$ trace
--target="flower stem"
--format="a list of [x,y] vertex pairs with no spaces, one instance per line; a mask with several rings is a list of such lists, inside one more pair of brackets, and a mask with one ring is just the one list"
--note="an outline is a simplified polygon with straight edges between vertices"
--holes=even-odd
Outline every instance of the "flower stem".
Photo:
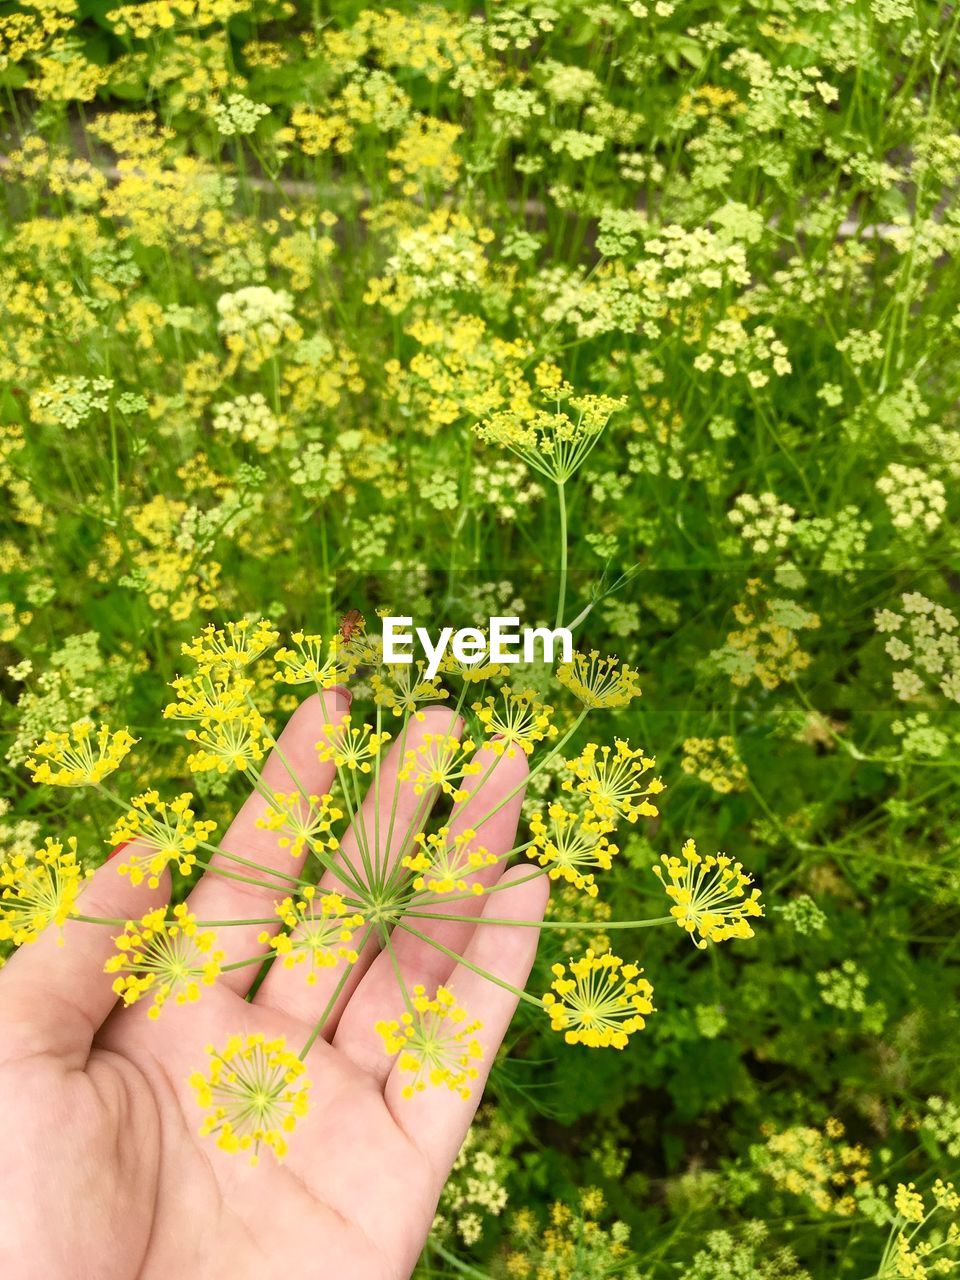
[[559,504],[560,538],[560,564],[557,609],[555,627],[559,628],[563,625],[568,571],[568,549],[567,516],[565,493],[565,483],[561,481],[556,483]]
[[[422,941],[438,950],[443,954],[477,975],[508,991],[520,999],[541,1009],[545,1006],[540,999],[513,985],[469,961],[464,957],[443,944],[405,923],[405,919],[400,919],[397,926]],[[474,923],[490,923],[481,919],[475,919]]]
[[[345,966],[343,972],[322,1013],[298,1056],[302,1062],[321,1032],[343,990],[347,980],[352,970],[352,966]],[[357,950],[360,955],[363,951],[375,927],[371,925],[366,931]]]

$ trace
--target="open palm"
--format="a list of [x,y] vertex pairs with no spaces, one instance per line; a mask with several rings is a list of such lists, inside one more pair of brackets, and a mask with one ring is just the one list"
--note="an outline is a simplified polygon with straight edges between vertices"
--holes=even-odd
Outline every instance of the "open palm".
[[[103,966],[113,949],[109,930],[71,920],[61,947],[52,929],[14,955],[0,975],[0,1106],[7,1176],[0,1204],[0,1274],[23,1280],[171,1280],[269,1280],[294,1274],[340,1280],[384,1280],[409,1276],[429,1230],[442,1186],[474,1113],[488,1068],[512,1016],[517,997],[409,933],[395,931],[392,957],[367,944],[305,1059],[312,1103],[280,1164],[268,1152],[256,1167],[198,1135],[200,1113],[187,1078],[205,1063],[205,1047],[239,1032],[283,1036],[294,1049],[307,1042],[336,991],[343,970],[323,970],[312,987],[298,968],[271,967],[252,1001],[247,998],[257,965],[228,970],[196,1004],[166,1005],[159,1022],[148,1019],[142,1005],[119,1009]],[[396,969],[408,987],[446,985],[482,1024],[480,1076],[469,1099],[440,1088],[404,1098],[397,1063],[385,1054],[373,1024],[404,1011]],[[306,701],[292,717],[262,775],[269,788],[290,790],[292,773],[310,793],[330,790],[334,765],[319,762],[314,748],[324,721],[345,714],[348,699],[339,693]],[[420,920],[417,929],[513,986],[523,986],[534,957],[537,929]],[[496,855],[513,848],[526,760],[481,749],[483,783],[455,809],[451,827],[468,828],[496,808],[484,827],[484,845]],[[424,799],[399,777],[401,754],[396,744],[383,761],[379,805],[394,811],[395,822],[376,821],[377,796],[367,794],[361,821],[388,842],[380,857],[399,858]],[[188,903],[200,920],[267,917],[278,894],[207,871],[195,885]],[[85,914],[134,919],[167,900],[169,887],[132,886],[109,861],[95,873],[80,899]],[[225,850],[295,875],[301,865],[258,823],[265,801],[253,794],[222,841]],[[538,920],[545,904],[546,883],[491,866],[485,874],[500,881],[492,917]],[[261,925],[224,929],[217,938],[227,963],[265,953]],[[451,712],[435,706],[408,725],[407,748],[429,731],[451,732]],[[356,850],[356,834],[348,831],[341,845],[344,858]],[[463,914],[479,913],[484,897],[463,905]]]

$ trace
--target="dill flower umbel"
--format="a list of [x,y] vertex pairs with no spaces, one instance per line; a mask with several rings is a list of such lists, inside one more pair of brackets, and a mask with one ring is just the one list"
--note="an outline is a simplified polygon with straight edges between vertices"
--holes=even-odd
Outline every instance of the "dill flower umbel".
[[484,892],[484,885],[478,880],[467,881],[466,874],[497,863],[497,856],[481,846],[471,847],[478,833],[470,827],[451,837],[449,827],[443,826],[438,832],[429,834],[419,833],[414,838],[419,847],[416,853],[407,855],[401,860],[404,867],[417,873],[413,881],[414,888],[440,894],[469,891],[477,896]]
[[11,942],[16,946],[33,942],[48,925],[61,926],[74,911],[76,902],[85,874],[77,859],[77,840],[73,837],[68,838],[66,850],[63,843],[48,836],[43,846],[31,855],[15,852],[0,862],[0,942]]
[[450,735],[427,733],[416,749],[407,752],[399,776],[402,781],[412,781],[415,795],[421,795],[430,788],[436,787],[455,802],[463,801],[470,793],[462,784],[464,779],[478,774],[481,769],[480,763],[468,758],[474,750],[475,745],[469,738],[460,740]]
[[[192,793],[184,792],[171,802],[161,801],[158,791],[151,789],[132,799],[130,809],[114,826],[109,840],[114,845],[129,845],[134,841],[138,847],[128,849],[118,867],[119,874],[128,875],[134,885],[139,884],[146,878],[150,887],[157,888],[161,873],[168,864],[175,862],[182,873],[188,874],[197,863],[196,850],[215,831],[216,823],[211,820],[197,820],[191,805]],[[140,846],[146,846],[145,853]]]
[[339,841],[332,831],[334,825],[344,814],[334,803],[331,794],[303,796],[300,792],[284,793],[275,791],[272,802],[257,820],[257,827],[281,832],[277,841],[279,847],[288,849],[292,857],[300,857],[305,847],[315,852],[337,850]]
[[271,936],[267,931],[258,936],[260,941],[270,946],[287,969],[306,963],[309,967],[306,979],[309,984],[317,982],[317,969],[335,967],[340,960],[352,965],[359,957],[353,944],[355,933],[364,924],[362,915],[349,911],[341,896],[333,892],[321,893],[318,901],[314,886],[306,886],[297,900],[289,897],[276,904],[275,912],[291,932]]
[[318,690],[327,690],[351,677],[356,669],[356,657],[338,634],[325,644],[322,636],[299,631],[292,634],[291,639],[295,647],[280,647],[273,656],[279,668],[274,675],[276,681],[293,685],[314,684]]
[[546,821],[540,814],[534,816],[530,823],[533,845],[527,852],[543,866],[552,880],[562,879],[594,898],[598,892],[593,873],[596,869],[609,870],[617,848],[594,823],[585,822],[581,816],[555,802],[549,808]]
[[[511,408],[497,411],[477,424],[475,430],[483,441],[504,447],[523,459],[528,465],[554,483],[562,485],[578,470],[596,444],[613,413],[626,405],[626,399],[592,394],[570,396],[572,388],[564,384],[553,393],[558,398],[554,412],[535,410],[532,414]],[[560,396],[567,397],[572,416],[560,407]]]
[[164,708],[164,718],[195,721],[199,727],[188,729],[184,737],[197,747],[188,758],[188,767],[194,772],[216,771],[223,774],[232,769],[244,772],[263,759],[266,734],[264,718],[249,699],[254,685],[250,678],[233,675],[223,679],[221,671],[209,671],[201,668],[197,674],[175,679],[172,684],[178,698]]
[[439,986],[434,997],[428,997],[424,987],[418,983],[411,992],[410,1005],[399,1020],[382,1020],[375,1025],[389,1055],[399,1054],[398,1063],[400,1069],[412,1075],[412,1080],[403,1086],[402,1095],[408,1098],[430,1086],[443,1086],[465,1098],[469,1097],[471,1083],[478,1075],[477,1063],[482,1057],[482,1049],[475,1035],[482,1028],[478,1021],[468,1021],[466,1012],[447,988]]
[[276,644],[279,634],[270,624],[262,620],[252,622],[246,618],[236,622],[229,622],[220,630],[212,624],[205,627],[198,636],[182,645],[182,653],[194,660],[200,670],[217,672],[214,679],[227,680],[231,671],[244,668],[257,659],[269,648]]
[[746,766],[740,757],[734,739],[727,734],[716,738],[688,738],[684,740],[681,767],[685,773],[695,775],[720,795],[744,789],[747,785],[748,773]]
[[697,934],[700,940],[692,938],[696,946],[702,949],[710,942],[719,942],[734,938],[748,938],[755,936],[747,918],[763,916],[763,909],[759,901],[760,890],[755,888],[746,894],[753,878],[743,872],[742,865],[721,854],[704,858],[697,853],[695,843],[691,838],[683,845],[682,858],[663,854],[660,860],[663,866],[654,866],[653,870],[674,902],[671,912],[680,927],[692,935]]
[[637,673],[614,657],[601,657],[597,649],[586,654],[575,652],[570,663],[564,663],[557,670],[556,677],[560,684],[569,689],[585,708],[623,708],[641,694]]
[[529,756],[537,743],[556,736],[557,730],[552,721],[553,708],[540,702],[534,689],[516,690],[505,688],[500,691],[499,703],[492,695],[472,706],[487,736],[484,746],[499,755],[513,756],[518,748]]
[[170,918],[162,907],[145,914],[139,922],[128,922],[124,932],[114,939],[118,952],[107,960],[103,971],[118,974],[112,988],[128,1007],[151,992],[154,999],[148,1016],[156,1020],[167,1000],[173,995],[178,1005],[199,1000],[202,986],[212,986],[221,972],[222,950],[215,949],[216,935],[210,930],[197,930],[195,917],[182,902],[175,906]]
[[251,1164],[258,1163],[261,1144],[269,1147],[280,1161],[288,1150],[287,1136],[307,1113],[309,1085],[303,1062],[287,1049],[284,1037],[269,1039],[261,1033],[231,1036],[222,1052],[208,1045],[210,1060],[208,1076],[196,1071],[189,1079],[200,1106],[207,1112],[200,1129],[201,1135],[215,1134],[218,1147],[228,1152],[252,1151]]
[[632,749],[626,741],[615,738],[615,748],[588,743],[578,757],[565,762],[565,768],[572,777],[567,777],[562,784],[564,790],[585,795],[588,801],[587,819],[591,821],[613,821],[621,817],[632,823],[640,817],[655,817],[659,811],[648,797],[662,792],[666,788],[659,778],[647,779],[643,776],[657,763],[653,757],[647,757],[641,749]]
[[343,718],[339,724],[325,723],[322,730],[324,737],[315,744],[320,761],[332,760],[338,769],[344,768],[366,774],[372,770],[371,761],[377,757],[381,747],[392,737],[388,732],[374,733],[366,723],[359,727],[351,725],[349,715]]
[[81,720],[72,725],[68,731],[49,731],[33,750],[33,756],[26,761],[27,767],[31,769],[34,782],[69,787],[96,785],[117,769],[136,741],[126,730],[112,731],[102,723],[96,731],[91,720]]
[[598,956],[589,948],[583,957],[569,961],[569,967],[559,963],[553,966],[554,982],[543,1000],[553,1030],[564,1032],[565,1043],[622,1049],[626,1046],[630,1035],[645,1026],[645,1017],[654,1011],[652,985],[642,976],[643,970],[611,953]]
[[443,688],[438,677],[431,679],[424,678],[424,663],[418,662],[406,665],[390,665],[374,675],[371,680],[375,704],[390,709],[395,716],[411,715],[422,721],[425,714],[418,708],[425,704],[441,701],[449,696],[447,691]]

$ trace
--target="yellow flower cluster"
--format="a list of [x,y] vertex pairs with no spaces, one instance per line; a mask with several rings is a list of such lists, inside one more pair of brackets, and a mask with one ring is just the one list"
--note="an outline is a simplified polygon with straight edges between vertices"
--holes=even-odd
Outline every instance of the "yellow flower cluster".
[[770,1135],[757,1157],[760,1169],[778,1187],[809,1200],[819,1212],[850,1216],[856,1211],[857,1203],[852,1192],[868,1183],[869,1152],[862,1146],[845,1141],[845,1128],[839,1120],[830,1117],[822,1130],[798,1125]]
[[[250,11],[255,0],[143,0],[135,4],[122,4],[107,14],[117,35],[130,35],[139,39],[145,39],[157,33],[179,26],[203,27],[214,23],[223,24],[236,15]],[[293,6],[286,5],[288,14]]]
[[739,626],[738,630],[728,633],[725,647],[711,655],[735,686],[746,687],[756,678],[765,689],[771,690],[794,678],[810,665],[810,656],[800,648],[797,635],[800,631],[819,628],[820,618],[789,599],[767,598],[760,579],[751,579],[747,584],[746,598],[735,606],[733,612]]
[[48,731],[42,740],[35,745],[32,757],[26,761],[34,782],[67,787],[95,786],[118,768],[136,741],[126,730],[112,731],[105,724],[96,729],[90,720],[77,721],[68,731]]
[[221,680],[212,669],[200,668],[195,675],[177,677],[171,684],[178,698],[164,708],[164,718],[195,721],[199,727],[186,730],[185,738],[197,747],[188,758],[188,767],[195,772],[215,771],[224,774],[233,769],[243,772],[263,759],[266,736],[265,720],[251,701],[253,680],[231,674]]
[[691,838],[683,845],[681,858],[670,855],[661,855],[661,865],[652,869],[664,885],[666,892],[675,904],[670,911],[680,927],[690,934],[695,945],[702,949],[710,942],[720,942],[735,938],[744,939],[754,936],[748,919],[763,916],[759,889],[754,888],[747,894],[753,878],[743,872],[742,865],[721,854],[704,858],[697,853],[695,842]]
[[231,354],[227,372],[232,373],[241,363],[245,369],[255,372],[276,355],[285,342],[296,342],[303,337],[303,330],[294,317],[294,299],[288,292],[258,285],[245,287],[235,292],[221,295],[216,306],[220,317],[218,328]]
[[688,738],[684,740],[681,767],[685,773],[694,775],[721,795],[742,790],[747,786],[748,770],[739,755],[733,737],[721,736],[717,738]]
[[105,972],[118,974],[112,988],[128,1007],[150,993],[154,996],[148,1017],[157,1019],[165,1003],[173,995],[178,1005],[199,1000],[202,986],[212,986],[220,974],[224,951],[216,949],[216,934],[208,930],[198,931],[195,917],[182,902],[175,906],[169,918],[165,908],[159,908],[144,915],[139,922],[128,922],[124,932],[114,939],[117,951],[104,965]]
[[412,782],[414,793],[419,796],[435,787],[457,803],[467,798],[470,790],[463,785],[464,780],[478,774],[481,769],[480,763],[472,757],[476,745],[469,738],[459,739],[451,735],[426,733],[417,748],[406,753],[399,775],[400,780]]
[[465,1098],[470,1096],[470,1085],[478,1076],[477,1062],[482,1056],[482,1048],[475,1034],[482,1028],[478,1021],[468,1021],[466,1013],[449,990],[439,985],[433,998],[428,996],[424,987],[418,984],[411,993],[410,1006],[398,1020],[380,1020],[375,1029],[382,1038],[386,1053],[399,1055],[397,1061],[400,1069],[413,1077],[403,1088],[403,1096],[410,1097],[429,1086],[443,1086]]
[[182,653],[194,660],[199,669],[212,673],[215,680],[227,680],[230,672],[244,667],[257,659],[269,648],[276,644],[279,634],[271,625],[262,620],[254,622],[244,619],[237,622],[229,622],[221,630],[211,624],[203,628],[199,636],[182,645]]
[[184,792],[171,801],[162,801],[157,790],[151,789],[131,799],[128,812],[116,822],[110,836],[110,844],[128,846],[118,866],[119,874],[128,875],[133,884],[140,884],[146,878],[150,887],[158,888],[160,875],[170,863],[176,863],[182,874],[189,874],[197,863],[196,850],[209,839],[216,827],[215,820],[197,819],[191,805],[192,793]]
[[656,764],[655,758],[647,757],[642,749],[632,749],[625,740],[616,739],[614,748],[588,743],[577,758],[563,762],[568,775],[562,785],[565,791],[578,793],[587,797],[588,808],[585,815],[588,822],[611,823],[622,817],[633,824],[640,817],[656,817],[659,811],[648,797],[661,793],[666,787],[659,778],[647,779],[643,776]]
[[280,832],[277,842],[279,847],[287,849],[292,857],[300,857],[305,848],[317,853],[336,851],[340,842],[333,833],[333,824],[343,817],[343,812],[334,803],[331,794],[303,796],[300,792],[274,792],[272,801],[257,820],[257,827]]
[[518,749],[529,756],[538,742],[556,737],[557,729],[552,722],[553,708],[542,703],[533,689],[511,689],[504,687],[500,692],[499,700],[490,695],[482,702],[471,705],[488,737],[484,745],[497,754],[513,757]]
[[314,684],[318,691],[327,690],[349,678],[356,669],[357,661],[355,655],[338,634],[325,644],[322,636],[299,631],[290,636],[294,647],[281,646],[273,656],[279,668],[275,673],[274,680],[289,684]]
[[269,1147],[278,1160],[282,1160],[288,1149],[288,1136],[309,1110],[309,1085],[303,1062],[287,1049],[284,1037],[269,1039],[260,1033],[231,1036],[222,1052],[208,1046],[209,1074],[195,1073],[189,1078],[200,1106],[207,1112],[201,1127],[201,1135],[214,1134],[220,1148],[230,1153],[252,1151],[251,1164],[258,1162],[261,1145]]
[[559,963],[553,966],[554,982],[543,1000],[554,1030],[563,1032],[566,1043],[598,1047],[626,1048],[630,1034],[645,1027],[645,1017],[654,1011],[652,986],[642,975],[642,969],[609,952],[598,956],[589,948],[583,957],[569,961],[569,967]]
[[405,364],[393,357],[384,366],[389,390],[401,412],[409,417],[427,437],[462,419],[474,420],[509,406],[517,413],[530,415],[534,410],[531,402],[534,392],[525,378],[524,363],[533,352],[522,340],[508,341],[489,332],[486,320],[471,314],[455,314],[447,324],[425,316],[413,318],[404,330],[421,348]]
[[626,664],[613,657],[601,657],[598,651],[592,650],[587,654],[575,652],[570,663],[561,664],[557,671],[557,681],[571,691],[584,707],[592,709],[605,708],[615,709],[624,707],[641,694],[637,673]]
[[363,916],[349,911],[340,895],[331,892],[321,893],[318,903],[316,888],[307,885],[296,900],[287,896],[274,909],[289,931],[276,934],[265,932],[259,935],[261,942],[269,945],[284,967],[289,968],[308,963],[306,979],[310,985],[317,982],[317,970],[336,966],[340,960],[352,965],[359,958],[353,942],[355,933],[363,924]]
[[373,761],[379,757],[380,749],[392,737],[388,732],[375,733],[367,723],[359,727],[352,725],[348,714],[339,724],[325,723],[322,728],[323,736],[315,745],[320,761],[333,761],[338,769],[346,768],[352,772],[357,771],[364,774],[370,773]]
[[421,705],[441,701],[448,697],[448,693],[441,685],[439,677],[427,680],[424,676],[424,667],[422,661],[405,665],[385,666],[372,677],[371,682],[375,704],[390,710],[395,716],[412,715],[419,720],[423,720],[423,713],[418,709]]
[[641,1280],[640,1274],[631,1263],[630,1228],[624,1221],[616,1220],[606,1229],[599,1221],[607,1206],[600,1188],[588,1187],[580,1190],[576,1207],[557,1200],[551,1205],[548,1221],[544,1226],[530,1209],[524,1207],[514,1215],[511,1227],[511,1241],[515,1248],[506,1256],[505,1271],[510,1280],[605,1280],[619,1276],[624,1280]]
[[9,942],[16,946],[33,942],[48,925],[61,926],[75,910],[76,901],[86,874],[78,860],[76,838],[70,837],[65,844],[48,836],[43,846],[30,855],[14,852],[0,861],[0,942]]
[[387,151],[387,157],[395,166],[388,170],[388,177],[393,182],[399,182],[404,195],[413,196],[425,187],[446,187],[455,181],[460,167],[460,159],[453,146],[462,132],[462,126],[421,114],[409,122],[394,147]]
[[611,829],[586,820],[582,816],[558,803],[549,805],[546,821],[541,814],[534,815],[530,823],[533,843],[527,854],[546,869],[551,880],[562,879],[594,898],[598,892],[593,872],[598,869],[610,870],[613,858],[619,850],[607,838],[603,831]]
[[[531,415],[511,409],[500,410],[476,424],[475,431],[482,441],[508,449],[523,459],[530,467],[558,485],[562,485],[578,470],[598,441],[612,414],[626,405],[625,399],[593,394],[574,396],[566,383],[552,393],[558,399],[555,411],[537,410]],[[560,407],[561,398],[565,399],[573,412],[573,417]]]
[[418,848],[415,853],[403,856],[402,865],[416,874],[412,884],[417,891],[427,890],[433,893],[442,894],[469,892],[478,896],[484,893],[484,886],[478,879],[467,880],[468,874],[498,863],[497,857],[481,846],[474,845],[477,833],[473,828],[466,828],[452,836],[449,827],[443,826],[435,833],[417,833],[415,840]]

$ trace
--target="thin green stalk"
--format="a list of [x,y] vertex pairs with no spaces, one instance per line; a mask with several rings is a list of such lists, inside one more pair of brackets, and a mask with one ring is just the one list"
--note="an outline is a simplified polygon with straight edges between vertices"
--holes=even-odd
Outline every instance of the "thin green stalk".
[[473,973],[511,993],[519,999],[540,1009],[544,1008],[542,1000],[511,984],[470,961],[438,941],[407,924],[401,919],[397,926],[435,949]]

